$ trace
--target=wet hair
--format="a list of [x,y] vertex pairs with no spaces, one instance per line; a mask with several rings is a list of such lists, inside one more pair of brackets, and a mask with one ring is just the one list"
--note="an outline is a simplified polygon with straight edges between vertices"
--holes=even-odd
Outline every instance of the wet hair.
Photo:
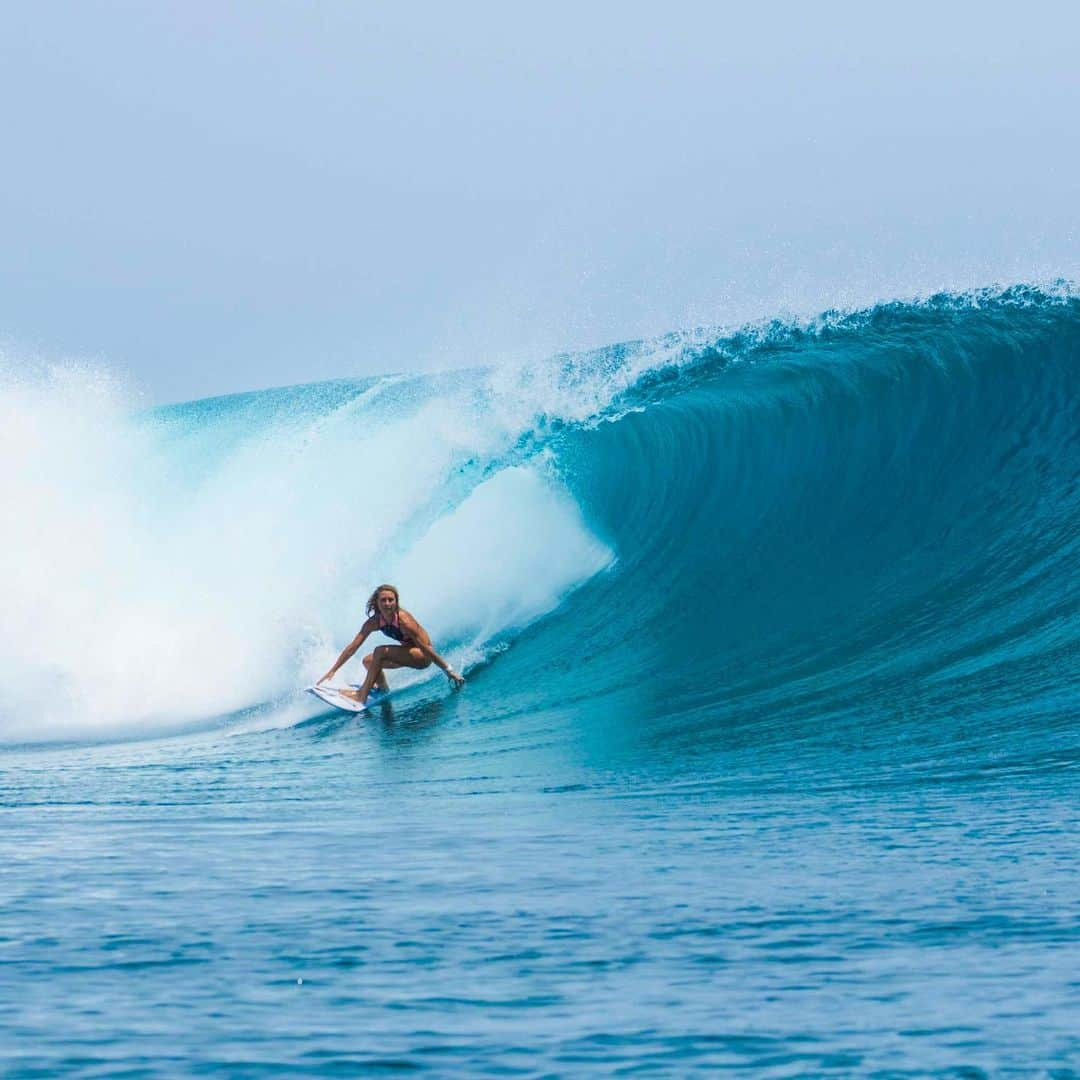
[[377,609],[377,600],[381,592],[386,591],[392,592],[398,605],[400,608],[400,599],[398,591],[396,587],[390,584],[380,584],[372,593],[369,597],[366,604],[366,613],[370,616],[376,615]]

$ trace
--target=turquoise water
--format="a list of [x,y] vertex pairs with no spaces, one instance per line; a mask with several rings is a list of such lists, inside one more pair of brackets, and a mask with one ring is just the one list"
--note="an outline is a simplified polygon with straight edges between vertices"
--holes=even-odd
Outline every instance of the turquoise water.
[[[444,1075],[692,1074],[1069,1077],[1080,1068],[1077,701],[1080,696],[1080,307],[1071,295],[1016,289],[722,334],[701,331],[519,369],[323,384],[140,412],[86,371],[5,385],[6,428],[26,451],[6,480],[12,561],[0,617],[0,867],[0,1070],[7,1075],[324,1075],[408,1071]],[[388,578],[470,681],[457,695],[439,678],[396,675],[392,697],[361,720],[329,712],[299,691],[355,632],[366,591]]]

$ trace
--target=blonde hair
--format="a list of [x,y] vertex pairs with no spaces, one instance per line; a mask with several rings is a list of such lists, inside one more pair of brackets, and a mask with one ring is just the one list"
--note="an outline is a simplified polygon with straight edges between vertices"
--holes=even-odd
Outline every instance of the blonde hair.
[[372,616],[376,614],[377,608],[377,600],[380,593],[386,591],[393,593],[395,600],[400,608],[400,599],[398,591],[396,587],[390,584],[380,584],[372,593],[369,597],[366,604],[366,612],[368,616]]

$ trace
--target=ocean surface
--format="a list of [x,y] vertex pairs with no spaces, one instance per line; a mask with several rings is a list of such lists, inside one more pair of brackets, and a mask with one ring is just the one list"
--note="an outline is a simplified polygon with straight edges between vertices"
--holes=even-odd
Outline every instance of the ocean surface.
[[[437,1076],[1080,1076],[1080,298],[1071,290],[1021,286],[721,331],[696,330],[538,363],[296,386],[145,410],[100,368],[0,370],[0,1076]],[[301,689],[324,672],[362,623],[366,595],[389,580],[468,683],[455,694],[438,671],[391,673],[392,696],[360,718],[331,711]]]

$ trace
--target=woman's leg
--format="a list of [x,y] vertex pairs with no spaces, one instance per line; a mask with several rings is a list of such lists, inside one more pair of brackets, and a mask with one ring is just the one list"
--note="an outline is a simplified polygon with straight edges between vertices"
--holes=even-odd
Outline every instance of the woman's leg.
[[[382,665],[382,669],[379,674],[373,685],[373,689],[378,689],[384,691],[389,689],[387,681],[385,677],[385,670],[389,668],[394,668],[400,666],[396,663],[391,661],[384,661]],[[372,653],[362,659],[366,670],[369,670],[375,655]]]
[[417,647],[397,646],[378,646],[371,655],[369,664],[366,657],[367,677],[359,690],[341,690],[342,694],[361,703],[365,702],[373,686],[377,685],[380,678],[385,682],[383,675],[384,669],[407,667],[417,669],[423,669],[429,666],[431,662]]

